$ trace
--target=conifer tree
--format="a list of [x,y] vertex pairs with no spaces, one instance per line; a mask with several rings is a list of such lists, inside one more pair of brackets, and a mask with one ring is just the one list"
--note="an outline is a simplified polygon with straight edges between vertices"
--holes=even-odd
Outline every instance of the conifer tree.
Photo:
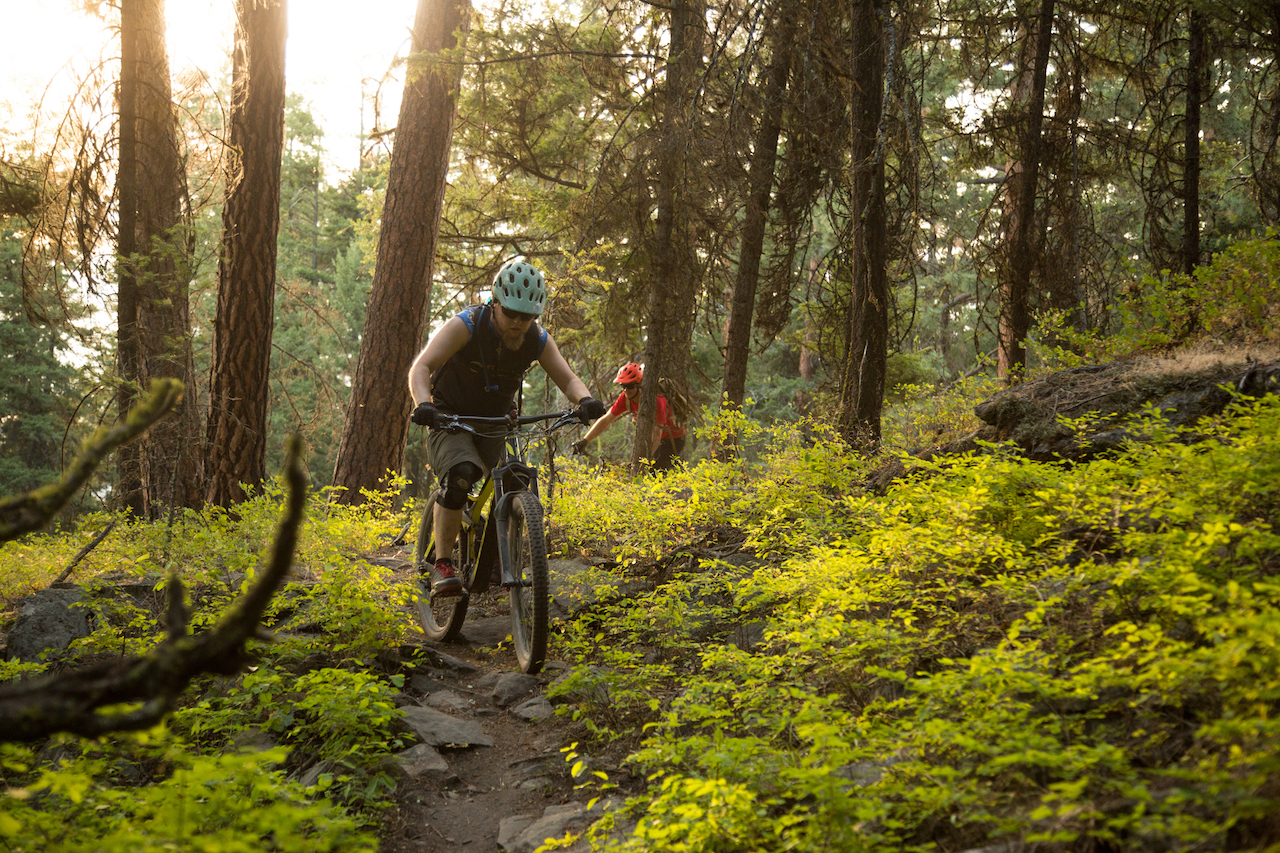
[[66,363],[67,345],[64,335],[53,326],[33,323],[24,309],[21,278],[22,266],[22,244],[8,225],[0,223],[0,496],[21,493],[53,481],[61,473],[61,448],[70,412],[68,401],[72,393],[75,370]]

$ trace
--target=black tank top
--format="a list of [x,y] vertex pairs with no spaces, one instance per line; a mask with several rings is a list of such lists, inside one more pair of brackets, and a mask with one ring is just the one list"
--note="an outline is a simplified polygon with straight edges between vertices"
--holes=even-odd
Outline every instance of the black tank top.
[[455,414],[496,417],[505,416],[512,406],[528,369],[540,356],[546,345],[547,333],[535,322],[530,325],[518,350],[509,350],[502,346],[499,336],[492,324],[493,305],[475,305],[458,314],[471,332],[468,342],[432,375],[432,399],[437,408]]

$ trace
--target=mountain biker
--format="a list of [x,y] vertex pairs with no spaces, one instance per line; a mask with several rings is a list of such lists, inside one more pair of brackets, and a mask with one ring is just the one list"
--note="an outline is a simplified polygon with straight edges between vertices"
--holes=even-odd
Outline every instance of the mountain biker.
[[503,417],[515,415],[515,398],[528,368],[536,361],[570,401],[576,401],[578,418],[585,424],[605,414],[605,405],[591,396],[584,382],[573,372],[548,333],[535,320],[542,313],[546,298],[545,276],[527,260],[518,257],[505,263],[494,278],[490,300],[469,307],[445,323],[430,339],[411,365],[407,379],[415,405],[411,418],[413,423],[432,427],[427,438],[427,464],[439,476],[440,488],[434,511],[435,561],[430,577],[432,594],[439,597],[458,596],[463,586],[453,567],[452,553],[461,525],[464,504],[472,485],[483,477],[497,462],[504,444],[503,437],[481,438],[466,432],[448,432],[439,428],[447,415]]
[[[639,392],[643,379],[643,366],[633,362],[622,365],[613,382],[621,387],[621,393],[607,412],[593,424],[583,438],[573,444],[572,448],[575,453],[581,453],[587,444],[606,430],[616,420],[626,413],[637,414],[639,409]],[[654,470],[662,471],[671,470],[676,460],[680,458],[685,445],[685,430],[676,423],[668,399],[660,393],[657,397],[657,413],[654,431],[650,444],[654,461]]]

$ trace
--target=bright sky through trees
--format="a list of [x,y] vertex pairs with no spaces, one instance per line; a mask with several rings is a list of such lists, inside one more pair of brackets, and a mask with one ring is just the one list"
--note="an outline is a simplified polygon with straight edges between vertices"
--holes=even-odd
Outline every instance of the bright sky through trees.
[[[288,88],[308,101],[326,133],[326,143],[333,166],[347,172],[356,166],[364,100],[364,131],[374,126],[372,99],[378,93],[383,126],[394,124],[400,96],[400,78],[378,90],[378,84],[396,57],[407,49],[416,0],[366,0],[358,5],[338,0],[290,0],[286,63]],[[76,0],[13,0],[5,3],[6,49],[0,53],[0,122],[12,134],[23,138],[30,126],[32,105],[43,96],[45,114],[62,107],[76,82],[104,54],[103,47],[113,36],[100,20],[77,10]],[[176,76],[189,69],[200,69],[215,79],[226,64],[232,41],[233,3],[229,0],[167,0],[166,11],[171,65]]]

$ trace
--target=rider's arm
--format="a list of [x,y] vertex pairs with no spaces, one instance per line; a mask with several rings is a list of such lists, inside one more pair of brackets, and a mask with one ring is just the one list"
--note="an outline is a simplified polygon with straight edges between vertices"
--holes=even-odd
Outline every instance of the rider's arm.
[[564,358],[560,353],[553,339],[548,335],[546,344],[538,361],[549,377],[575,406],[585,397],[589,397],[590,393],[585,384],[572,370]]
[[449,320],[428,342],[412,363],[408,375],[409,388],[415,404],[431,400],[431,378],[434,372],[466,344],[470,337],[470,331],[461,318],[455,317]]
[[620,416],[611,409],[604,415],[595,421],[581,440],[584,443],[589,442],[601,434]]

